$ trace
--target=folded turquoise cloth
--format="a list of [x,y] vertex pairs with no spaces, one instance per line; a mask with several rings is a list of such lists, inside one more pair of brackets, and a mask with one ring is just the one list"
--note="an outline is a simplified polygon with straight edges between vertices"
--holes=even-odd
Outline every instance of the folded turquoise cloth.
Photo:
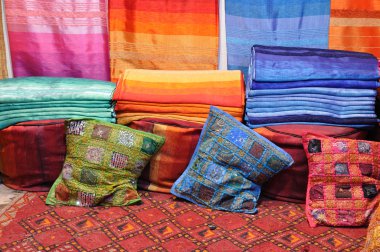
[[17,78],[0,80],[0,130],[16,123],[34,120],[57,119],[82,118],[92,118],[110,122],[116,122],[113,102],[112,98],[115,87],[115,83],[102,81],[78,78],[29,77]]
[[64,78],[42,77],[26,77],[24,78],[15,78],[0,80],[0,103],[10,103],[33,102],[60,101],[92,101],[90,100],[99,101],[108,101],[112,100],[112,96],[115,88],[115,84],[111,82],[77,78]]

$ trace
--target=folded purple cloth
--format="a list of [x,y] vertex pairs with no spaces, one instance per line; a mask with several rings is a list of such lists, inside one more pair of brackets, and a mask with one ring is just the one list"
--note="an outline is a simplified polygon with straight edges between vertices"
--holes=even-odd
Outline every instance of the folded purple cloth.
[[312,80],[340,79],[347,80],[377,80],[379,77],[378,63],[376,58],[372,54],[357,52],[324,49],[293,47],[267,46],[255,45],[252,48],[249,80],[253,80],[261,82],[284,82],[289,81]]
[[260,117],[252,117],[248,116],[247,121],[251,124],[263,124],[274,123],[297,122],[315,122],[344,125],[345,124],[355,125],[356,124],[360,125],[369,124],[377,124],[377,118],[365,118],[361,117],[357,118],[354,117],[350,118],[337,118],[328,116],[306,115],[292,115],[290,116],[282,116]]
[[250,89],[285,89],[289,88],[310,87],[320,87],[341,88],[345,88],[368,89],[375,89],[379,87],[379,82],[372,80],[369,81],[365,80],[308,80],[304,81],[280,82],[260,82],[252,81],[250,85]]

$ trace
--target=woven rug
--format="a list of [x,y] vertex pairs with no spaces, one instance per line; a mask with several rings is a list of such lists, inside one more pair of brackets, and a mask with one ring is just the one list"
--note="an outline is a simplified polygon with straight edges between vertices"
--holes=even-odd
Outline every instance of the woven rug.
[[145,251],[299,251],[360,251],[365,242],[366,228],[332,228],[324,227],[310,228],[304,215],[304,205],[264,199],[259,203],[259,213],[255,215],[240,214],[219,211],[202,208],[190,203],[176,199],[172,195],[140,191],[143,203],[139,205],[124,207],[96,207],[92,208],[74,207],[57,207],[45,205],[46,193],[27,193],[11,205],[0,217],[0,251]]

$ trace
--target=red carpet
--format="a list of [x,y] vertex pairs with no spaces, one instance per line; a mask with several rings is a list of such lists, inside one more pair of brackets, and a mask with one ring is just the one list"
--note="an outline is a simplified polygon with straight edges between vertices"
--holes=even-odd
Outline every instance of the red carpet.
[[69,207],[51,207],[44,204],[46,193],[27,193],[13,204],[7,211],[0,216],[0,252],[15,251],[143,251],[218,251],[360,251],[365,242],[366,228],[336,228],[318,227],[313,229],[309,227],[305,217],[303,205],[270,200],[263,200],[259,206],[259,213],[255,215],[238,214],[219,211],[213,211],[179,200],[173,200],[174,196],[167,194],[155,193],[140,191],[144,204],[127,207],[99,207],[91,208]]

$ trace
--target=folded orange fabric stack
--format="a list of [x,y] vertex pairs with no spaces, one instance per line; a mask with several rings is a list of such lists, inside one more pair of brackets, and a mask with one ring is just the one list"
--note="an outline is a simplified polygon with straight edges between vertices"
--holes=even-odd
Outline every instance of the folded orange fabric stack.
[[125,125],[133,121],[148,118],[176,119],[191,122],[204,123],[208,117],[210,105],[216,106],[230,114],[242,122],[245,100],[243,76],[240,71],[196,70],[189,71],[175,70],[153,70],[131,69],[125,70],[118,81],[116,89],[113,96],[113,100],[117,101],[115,109],[117,117],[117,123]]

